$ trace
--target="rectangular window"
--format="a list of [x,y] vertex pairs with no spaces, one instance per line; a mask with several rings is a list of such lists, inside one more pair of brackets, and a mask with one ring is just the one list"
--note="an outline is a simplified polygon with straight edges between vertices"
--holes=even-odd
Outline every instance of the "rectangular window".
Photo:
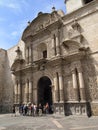
[[43,52],[43,58],[47,58],[47,50],[46,50],[44,51]]

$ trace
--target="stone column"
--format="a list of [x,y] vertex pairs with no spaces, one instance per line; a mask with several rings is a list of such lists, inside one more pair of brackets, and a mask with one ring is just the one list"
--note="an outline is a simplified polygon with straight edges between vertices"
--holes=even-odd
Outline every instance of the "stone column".
[[20,104],[21,100],[21,86],[19,82],[18,84],[18,104]]
[[19,101],[17,101],[18,97],[18,87],[17,83],[15,83],[14,90],[14,95],[15,93],[14,98],[14,102],[15,104]]
[[55,92],[54,97],[54,102],[58,102],[59,100],[59,95],[58,84],[57,73],[54,78],[54,94]]
[[32,85],[32,81],[30,81],[29,84],[29,102],[32,102],[32,88],[33,90]]
[[64,94],[63,81],[63,77],[61,73],[59,73],[59,85],[60,97],[60,102],[64,102]]
[[54,36],[52,36],[52,57],[54,57],[56,53],[55,50],[55,43]]
[[75,101],[79,101],[78,93],[78,89],[77,78],[75,69],[73,70],[72,71],[72,78],[73,86],[75,97]]
[[55,55],[59,56],[60,54],[60,47],[58,35],[57,33],[56,38],[56,52],[57,54]]
[[25,85],[25,100],[26,104],[28,101],[29,89],[29,85],[28,80]]
[[85,89],[83,76],[82,69],[80,68],[79,67],[78,72],[79,81],[80,93],[81,101],[85,101],[86,100]]

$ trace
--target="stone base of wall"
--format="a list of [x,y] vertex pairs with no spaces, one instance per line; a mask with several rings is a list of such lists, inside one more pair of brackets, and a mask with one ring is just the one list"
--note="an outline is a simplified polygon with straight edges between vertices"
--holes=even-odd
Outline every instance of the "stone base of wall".
[[4,105],[0,105],[0,113],[11,113],[12,111],[12,106],[8,105],[10,106]]
[[65,111],[65,115],[67,116],[72,115],[87,115],[87,106],[85,102],[77,102],[73,103],[75,102],[71,102],[69,103],[65,103],[64,107]]
[[54,103],[54,113],[56,114],[60,114],[64,115],[64,103]]
[[91,103],[91,108],[93,117],[94,116],[98,116],[98,102],[96,103]]

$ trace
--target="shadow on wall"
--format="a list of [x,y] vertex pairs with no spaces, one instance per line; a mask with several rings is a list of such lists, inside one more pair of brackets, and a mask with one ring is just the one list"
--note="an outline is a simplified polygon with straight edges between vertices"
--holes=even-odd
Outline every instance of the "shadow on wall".
[[8,55],[7,56],[7,51],[6,51],[5,55],[4,59],[5,57],[4,61],[4,65],[3,63],[4,68],[3,77],[3,87],[2,94],[3,92],[2,98],[2,102],[0,108],[0,113],[8,113],[12,111],[13,99],[13,86],[14,86],[12,77],[10,69]]
[[98,66],[97,60],[96,62],[95,60],[92,56],[91,53],[92,53],[90,49],[88,53],[85,58],[84,60],[83,58],[83,72],[85,84],[86,92],[87,98],[86,96],[88,102],[89,101],[93,101],[97,99],[98,99],[98,92],[97,85],[98,87],[97,83],[97,80],[98,72],[95,67],[96,64]]

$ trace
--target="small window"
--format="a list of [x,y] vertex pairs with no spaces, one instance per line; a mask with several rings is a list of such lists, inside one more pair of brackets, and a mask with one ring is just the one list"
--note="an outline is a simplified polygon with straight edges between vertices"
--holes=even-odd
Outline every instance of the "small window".
[[44,51],[43,52],[43,58],[47,58],[47,50],[46,50]]
[[90,2],[94,0],[84,0],[85,4],[89,3]]

